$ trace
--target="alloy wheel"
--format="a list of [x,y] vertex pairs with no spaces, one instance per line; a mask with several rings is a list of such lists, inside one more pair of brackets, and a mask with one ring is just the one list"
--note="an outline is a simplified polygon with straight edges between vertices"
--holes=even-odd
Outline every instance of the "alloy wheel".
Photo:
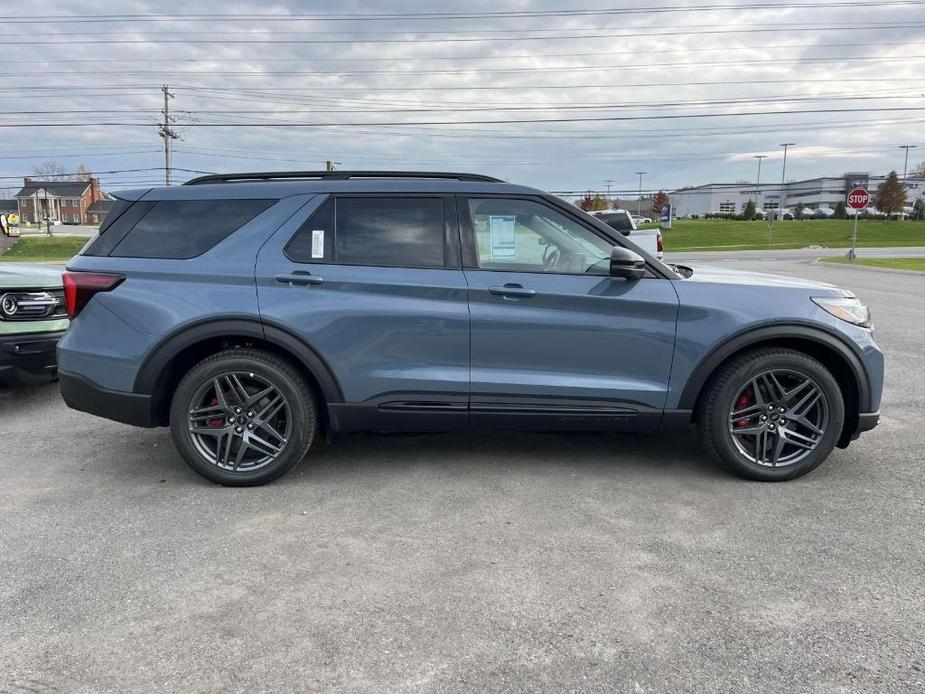
[[276,460],[284,452],[292,433],[293,419],[291,406],[279,388],[263,376],[244,371],[229,371],[215,376],[201,385],[193,396],[188,413],[188,429],[194,448],[203,459],[221,469],[236,472],[249,472],[262,468]]
[[733,400],[728,419],[729,431],[738,452],[754,463],[769,467],[781,467],[793,465],[803,460],[815,450],[826,433],[829,421],[829,405],[826,395],[815,380],[803,373],[789,369],[774,369],[760,373],[743,386]]

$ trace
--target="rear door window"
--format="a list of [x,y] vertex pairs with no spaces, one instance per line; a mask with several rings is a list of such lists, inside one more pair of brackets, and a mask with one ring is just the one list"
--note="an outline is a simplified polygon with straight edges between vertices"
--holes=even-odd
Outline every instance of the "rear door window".
[[86,252],[90,255],[107,255],[125,257],[188,259],[202,254],[275,203],[277,200],[197,200],[193,201],[176,201],[138,202],[120,216]]
[[[337,196],[324,203],[300,229],[286,247],[286,254],[292,261],[354,265],[435,268],[443,268],[445,264],[445,221],[444,200],[439,197],[361,197]],[[334,231],[332,240],[330,230]]]

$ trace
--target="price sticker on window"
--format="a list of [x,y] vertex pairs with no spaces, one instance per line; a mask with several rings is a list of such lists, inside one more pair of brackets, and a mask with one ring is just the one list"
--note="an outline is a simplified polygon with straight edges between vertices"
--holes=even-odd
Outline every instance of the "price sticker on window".
[[317,229],[312,231],[311,256],[314,259],[320,259],[324,257],[324,230],[319,230]]
[[489,220],[491,255],[492,259],[516,257],[516,215],[490,215]]

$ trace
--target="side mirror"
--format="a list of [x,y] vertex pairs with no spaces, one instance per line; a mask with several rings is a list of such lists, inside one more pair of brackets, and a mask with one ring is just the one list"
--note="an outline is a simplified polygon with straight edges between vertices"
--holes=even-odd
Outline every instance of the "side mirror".
[[634,280],[642,278],[645,273],[645,261],[643,257],[631,250],[618,246],[612,249],[610,261],[610,275],[616,277],[621,277],[630,280]]

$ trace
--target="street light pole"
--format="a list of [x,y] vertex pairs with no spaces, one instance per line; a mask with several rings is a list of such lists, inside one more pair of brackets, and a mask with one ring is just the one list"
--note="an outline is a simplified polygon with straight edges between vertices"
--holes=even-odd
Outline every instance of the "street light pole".
[[898,147],[905,150],[904,164],[903,171],[903,181],[905,182],[907,175],[908,160],[909,154],[909,150],[918,147],[915,145],[902,145]]
[[[778,217],[782,220],[785,196],[785,183],[786,167],[788,148],[796,144],[792,142],[782,143],[780,146],[784,148],[783,157],[782,174],[778,208]],[[769,220],[769,225],[768,246],[771,247],[771,233],[773,226],[773,222]],[[769,219],[770,220],[774,219],[772,214]]]
[[760,180],[762,161],[763,158],[767,158],[767,155],[753,155],[753,159],[754,158],[758,160],[758,166],[756,182],[755,197],[756,206],[757,205],[759,194],[760,196]]
[[634,172],[639,176],[639,197],[637,203],[637,217],[641,217],[641,205],[642,187],[642,183],[643,177],[647,172],[642,171],[638,171]]

